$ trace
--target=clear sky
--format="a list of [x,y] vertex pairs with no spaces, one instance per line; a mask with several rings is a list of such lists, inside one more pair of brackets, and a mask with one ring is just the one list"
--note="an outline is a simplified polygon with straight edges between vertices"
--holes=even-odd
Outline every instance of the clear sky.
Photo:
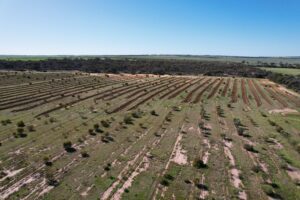
[[54,55],[63,54],[100,54],[184,54],[207,55],[232,55],[255,56],[300,56],[300,0],[0,0],[0,54],[43,55],[50,54]]

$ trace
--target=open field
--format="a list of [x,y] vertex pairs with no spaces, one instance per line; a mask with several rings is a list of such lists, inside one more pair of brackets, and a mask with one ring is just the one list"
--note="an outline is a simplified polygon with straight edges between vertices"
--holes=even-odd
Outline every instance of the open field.
[[1,71],[0,78],[0,199],[292,199],[300,199],[300,95],[266,79],[206,76],[173,76],[115,74],[92,74],[77,72],[52,73],[20,72],[9,72]]
[[261,69],[277,73],[285,74],[290,75],[300,75],[300,69],[290,68],[276,68],[264,67],[260,67],[260,69]]

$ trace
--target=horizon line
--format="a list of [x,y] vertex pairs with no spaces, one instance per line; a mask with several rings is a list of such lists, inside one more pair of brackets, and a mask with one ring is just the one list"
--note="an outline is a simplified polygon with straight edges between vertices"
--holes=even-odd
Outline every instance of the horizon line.
[[4,56],[11,57],[22,57],[20,56],[29,57],[44,57],[42,56],[49,57],[69,57],[67,56],[74,57],[86,56],[95,57],[101,57],[120,56],[181,56],[200,57],[227,57],[246,58],[300,58],[300,54],[299,56],[257,56],[237,55],[229,55],[215,54],[217,55],[209,54],[0,54],[0,57],[6,57]]

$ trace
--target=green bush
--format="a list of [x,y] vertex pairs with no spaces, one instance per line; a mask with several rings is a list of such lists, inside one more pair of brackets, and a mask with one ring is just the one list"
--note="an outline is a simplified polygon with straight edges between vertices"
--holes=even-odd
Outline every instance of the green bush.
[[205,164],[202,160],[198,159],[196,160],[195,160],[193,164],[195,168],[200,169],[204,169],[208,168],[207,164]]
[[133,120],[131,116],[125,116],[123,121],[124,121],[125,124],[132,124],[133,122]]
[[22,121],[19,121],[17,124],[18,127],[24,127],[25,125],[26,124]]
[[101,125],[106,128],[110,127],[110,123],[106,120],[101,120]]
[[258,153],[258,151],[252,146],[254,145],[246,144],[244,145],[244,149],[246,149],[248,151],[250,151],[254,153]]

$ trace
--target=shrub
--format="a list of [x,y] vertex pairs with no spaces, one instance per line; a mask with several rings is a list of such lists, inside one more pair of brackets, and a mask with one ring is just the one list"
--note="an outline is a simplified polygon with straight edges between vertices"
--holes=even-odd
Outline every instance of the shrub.
[[153,134],[157,137],[161,137],[161,135],[157,132],[156,132]]
[[47,166],[52,166],[52,163],[50,159],[48,159],[50,158],[46,156],[42,159],[44,160],[44,164]]
[[149,113],[154,116],[158,116],[158,115],[155,110],[153,110]]
[[131,116],[125,116],[123,122],[124,120],[124,123],[128,124],[132,124],[133,122],[133,120]]
[[258,151],[252,146],[254,145],[246,144],[244,145],[244,149],[246,149],[248,151],[250,151],[254,153],[258,153]]
[[105,171],[110,171],[111,169],[111,164],[109,163],[107,164],[106,165],[104,168]]
[[193,164],[195,168],[200,169],[204,169],[208,168],[207,164],[205,164],[202,160],[198,159],[199,160],[195,160]]
[[35,129],[33,125],[28,125],[27,128],[28,131],[31,132],[35,131]]
[[50,186],[54,186],[55,187],[59,185],[59,183],[56,179],[52,178],[48,178],[47,180],[47,184]]
[[173,106],[173,110],[178,112],[182,110],[180,106]]
[[172,181],[173,179],[174,181],[174,177],[173,176],[169,174],[165,174],[164,177],[164,178]]
[[106,128],[110,127],[110,123],[106,120],[101,120],[101,125]]
[[234,117],[234,122],[235,126],[243,126],[240,120],[241,119],[235,118]]
[[160,184],[164,186],[169,186],[169,184],[170,184],[168,180],[162,179],[164,180],[161,180]]
[[132,117],[137,118],[141,118],[143,114],[143,112],[139,110],[137,111],[136,111],[132,113]]
[[264,185],[263,189],[266,194],[273,199],[279,199],[279,200],[284,198],[280,197],[282,196],[278,194],[273,190],[273,188],[268,185]]
[[2,119],[1,124],[5,126],[5,125],[10,124],[11,124],[11,120],[9,119],[5,119],[7,120],[3,120]]
[[140,122],[139,126],[144,129],[147,129],[147,126],[145,124],[141,123]]
[[223,117],[224,118],[225,117],[224,112],[224,110],[219,106],[217,106],[217,113],[219,117]]
[[96,135],[93,129],[90,129],[89,128],[88,133],[93,136]]
[[194,184],[196,185],[196,187],[202,190],[208,191],[209,190],[208,186],[204,185],[206,184],[199,183]]
[[113,137],[109,135],[104,135],[106,136],[101,136],[101,141],[105,143],[113,142],[114,140],[114,138]]
[[51,117],[49,120],[50,123],[53,123],[57,121],[55,118]]
[[17,124],[18,127],[24,127],[25,125],[26,124],[22,121],[19,121]]
[[94,124],[94,129],[96,129],[94,130],[99,129],[100,125],[99,127],[99,124]]
[[[18,127],[17,130],[17,134],[15,135],[16,139],[18,137],[26,137],[27,135],[28,134],[24,133],[24,129],[22,127]],[[17,136],[17,137],[16,138],[16,136]]]
[[252,167],[252,171],[256,173],[258,173],[263,170],[261,168],[259,165],[255,165]]
[[277,125],[274,121],[268,120],[269,124],[272,126],[276,126]]
[[82,157],[85,158],[89,157],[89,155],[86,151],[82,151],[81,154]]
[[70,153],[77,151],[76,150],[76,149],[72,147],[72,143],[69,141],[66,142],[65,143],[64,141],[63,146],[65,150],[66,151]]
[[261,114],[263,117],[267,117],[267,115],[265,113],[261,112]]
[[18,134],[22,134],[24,131],[24,129],[20,127],[18,129],[17,127],[17,132]]

